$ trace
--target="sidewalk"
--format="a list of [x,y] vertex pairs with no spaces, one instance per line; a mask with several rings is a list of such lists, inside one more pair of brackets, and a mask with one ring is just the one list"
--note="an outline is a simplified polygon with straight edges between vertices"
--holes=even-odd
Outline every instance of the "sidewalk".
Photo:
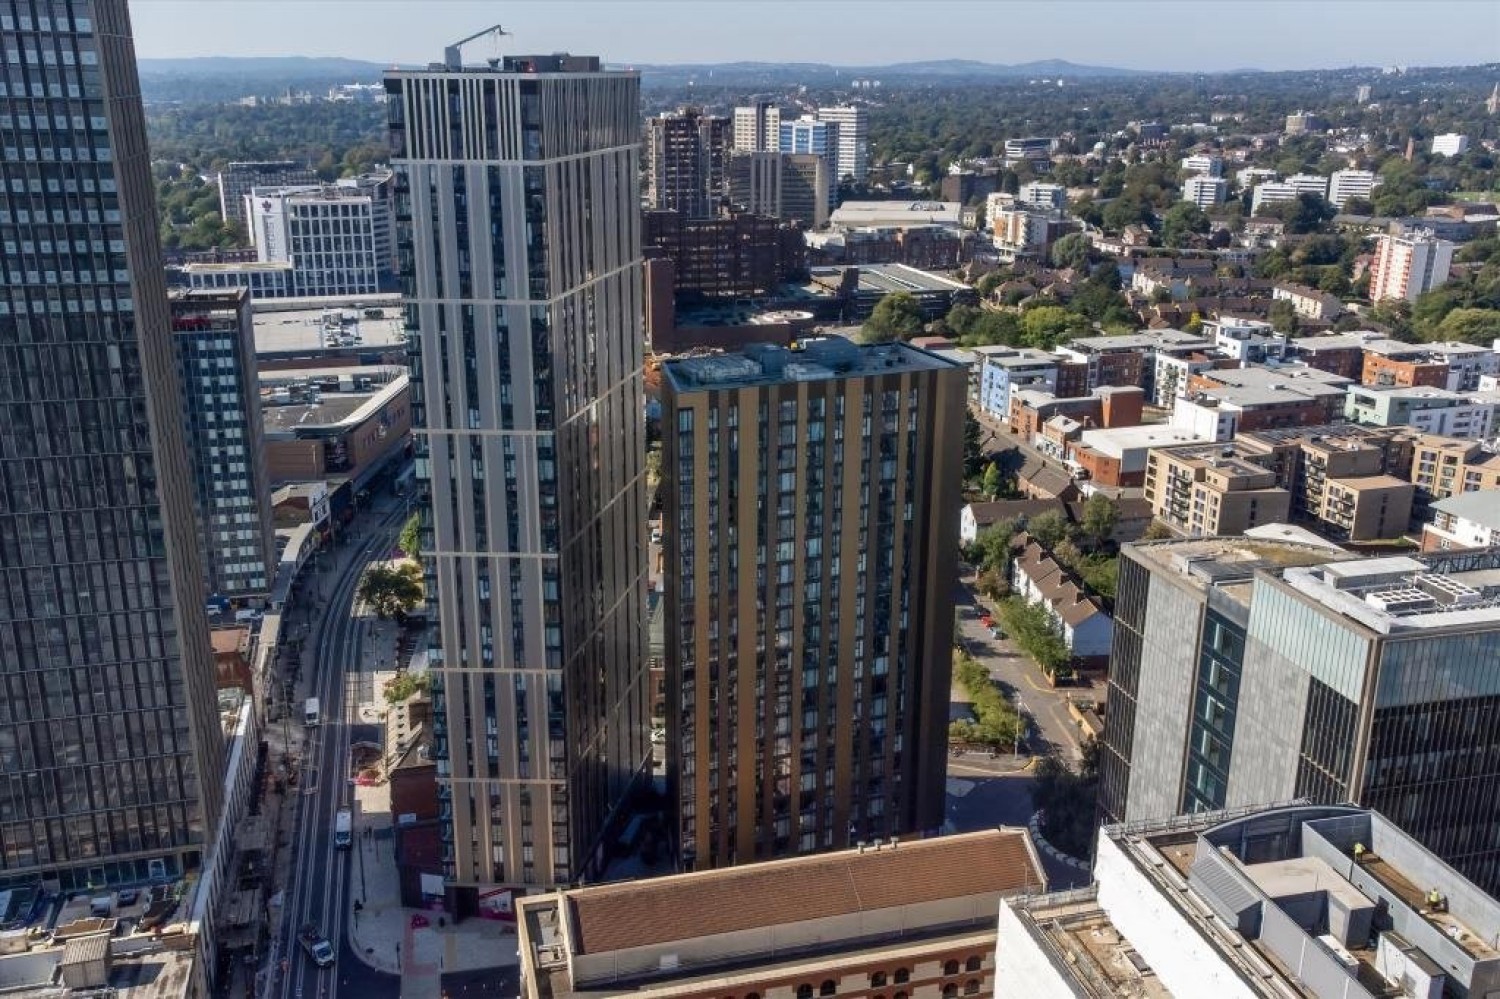
[[[402,906],[389,785],[383,780],[379,784],[354,787],[354,846],[351,858],[350,912],[346,922],[350,947],[367,965],[383,972],[400,975],[402,999],[438,999],[442,995],[441,978],[444,973],[467,972],[518,965],[516,939],[509,923],[473,918],[456,925],[445,913]],[[369,675],[371,698],[358,706],[359,722],[383,724],[387,708],[381,689],[384,679],[394,674],[379,667],[393,663],[400,628],[392,622],[374,622],[360,669]],[[412,917],[420,913],[429,921],[427,927],[413,928]],[[363,900],[360,911],[353,911],[354,900]]]

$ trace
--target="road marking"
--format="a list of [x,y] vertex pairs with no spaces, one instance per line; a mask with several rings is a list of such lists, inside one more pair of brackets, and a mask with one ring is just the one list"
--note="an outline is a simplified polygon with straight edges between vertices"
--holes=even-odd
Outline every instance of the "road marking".
[[973,790],[974,785],[973,782],[959,779],[948,778],[946,782],[946,789],[948,794],[955,797],[963,797]]

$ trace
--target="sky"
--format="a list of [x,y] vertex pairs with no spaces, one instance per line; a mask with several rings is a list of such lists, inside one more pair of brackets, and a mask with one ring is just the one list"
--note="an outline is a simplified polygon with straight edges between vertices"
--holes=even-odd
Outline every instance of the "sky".
[[598,55],[610,64],[758,61],[870,65],[953,57],[1010,64],[1057,57],[1077,63],[1149,70],[1307,69],[1365,65],[1442,66],[1500,62],[1500,4],[1492,0],[903,0],[587,0],[130,0],[136,45],[140,57],[336,55],[383,63],[424,64],[442,59],[443,46],[499,21],[514,37],[475,42],[464,50],[471,61],[502,54],[562,51]]

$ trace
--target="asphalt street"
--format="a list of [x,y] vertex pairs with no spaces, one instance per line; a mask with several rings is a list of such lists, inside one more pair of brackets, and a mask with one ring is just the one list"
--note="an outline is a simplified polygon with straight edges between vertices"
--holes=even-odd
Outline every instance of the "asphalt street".
[[[400,979],[368,967],[348,945],[344,926],[353,876],[348,852],[334,850],[331,837],[337,809],[351,806],[352,792],[348,770],[351,724],[362,685],[372,681],[356,668],[370,620],[358,614],[357,587],[360,576],[371,561],[385,557],[394,543],[405,514],[405,505],[395,500],[367,511],[358,526],[341,571],[331,582],[324,612],[311,637],[305,695],[320,698],[321,724],[307,729],[300,786],[301,795],[293,835],[294,862],[284,898],[280,940],[286,971],[272,992],[284,999],[321,999],[342,993],[368,999],[399,999]],[[309,923],[334,942],[339,957],[330,968],[317,968],[296,940],[299,928]],[[300,705],[293,705],[294,717],[300,717]]]

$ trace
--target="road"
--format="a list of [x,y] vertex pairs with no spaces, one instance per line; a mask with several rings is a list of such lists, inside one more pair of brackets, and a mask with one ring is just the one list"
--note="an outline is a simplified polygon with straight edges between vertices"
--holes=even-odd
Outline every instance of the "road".
[[[356,592],[360,575],[372,560],[385,557],[394,544],[404,517],[405,505],[395,500],[367,511],[336,578],[312,637],[309,655],[303,654],[308,687],[305,695],[320,698],[322,725],[307,729],[296,819],[293,828],[293,864],[284,894],[281,942],[286,971],[271,992],[283,999],[311,999],[337,996],[340,990],[363,999],[398,999],[400,979],[367,967],[346,943],[345,924],[352,878],[350,852],[334,850],[332,843],[333,818],[339,808],[350,807],[353,792],[347,776],[351,723],[364,686],[373,682],[371,676],[358,669],[369,620],[357,614]],[[335,943],[339,957],[330,968],[317,968],[297,942],[298,929],[310,923]],[[300,706],[293,705],[294,717],[300,717]]]
[[1032,753],[1038,755],[1057,754],[1073,765],[1082,758],[1078,727],[1068,713],[1068,697],[1073,696],[1093,699],[1101,695],[1085,682],[1054,688],[1037,665],[1009,639],[996,639],[979,621],[986,609],[974,592],[972,574],[960,582],[955,598],[958,620],[956,643],[987,668],[1005,696],[1018,704],[1021,713],[1032,720],[1035,727],[1028,743]]

